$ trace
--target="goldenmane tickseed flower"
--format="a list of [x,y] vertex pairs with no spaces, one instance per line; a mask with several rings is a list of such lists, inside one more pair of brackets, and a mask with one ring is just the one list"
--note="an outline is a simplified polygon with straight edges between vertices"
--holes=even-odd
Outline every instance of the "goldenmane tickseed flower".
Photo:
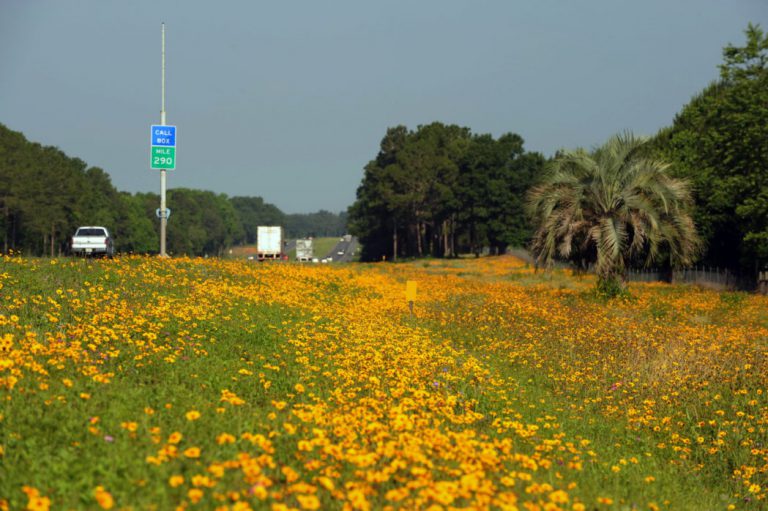
[[328,477],[322,476],[317,479],[318,484],[324,488],[329,491],[333,491],[335,489],[335,485],[332,479]]
[[294,482],[299,479],[299,474],[289,466],[284,466],[281,470],[282,474],[285,476],[286,480],[290,483]]
[[[11,334],[7,334],[3,336],[0,336],[0,353],[5,353],[9,356],[12,349],[13,343],[13,338]],[[1,360],[3,364],[0,368],[0,370],[8,369],[16,363],[10,358],[2,358]]]
[[235,442],[236,438],[232,435],[228,433],[220,433],[216,438],[216,443],[219,445],[231,444]]
[[558,490],[553,492],[548,495],[548,499],[552,502],[556,504],[566,504],[569,500],[569,496],[564,490]]
[[191,481],[193,486],[198,487],[211,487],[216,484],[207,476],[203,475],[194,475]]
[[262,485],[255,485],[250,488],[249,492],[254,496],[260,500],[265,500],[268,496],[268,492],[266,488]]
[[320,500],[314,495],[297,495],[296,499],[297,499],[301,508],[310,511],[314,511],[320,508]]
[[226,467],[222,464],[215,463],[208,466],[206,470],[216,478],[221,478],[225,475]]
[[347,497],[349,499],[350,503],[354,509],[360,509],[366,511],[370,509],[370,504],[367,499],[364,492],[358,489],[354,489],[348,492]]
[[36,497],[29,497],[26,509],[30,511],[48,511],[50,508],[51,502],[48,497],[34,496]]
[[193,488],[189,490],[188,489],[187,495],[190,501],[194,504],[196,504],[201,501],[204,495],[204,492],[198,488]]
[[192,410],[187,412],[186,412],[185,416],[188,421],[193,421],[198,420],[201,416],[200,412],[196,410]]
[[[78,416],[91,442],[70,443],[86,456],[99,456],[92,444],[117,456],[124,446],[145,464],[147,486],[157,478],[185,508],[245,508],[258,500],[265,506],[306,508],[331,502],[334,507],[425,509],[435,506],[481,509],[592,509],[577,500],[585,472],[600,471],[610,484],[634,475],[650,493],[641,502],[660,498],[653,482],[674,477],[657,458],[670,459],[706,477],[715,469],[730,476],[722,485],[733,493],[725,502],[764,501],[768,494],[760,478],[764,448],[765,386],[761,379],[768,367],[753,341],[768,336],[764,318],[768,298],[657,284],[631,284],[633,300],[607,304],[584,298],[591,276],[572,279],[566,271],[544,280],[523,262],[509,257],[430,261],[369,267],[257,265],[231,260],[172,258],[165,261],[136,257],[114,263],[61,261],[49,290],[35,297],[19,291],[20,278],[4,279],[0,340],[12,330],[12,347],[0,352],[0,392],[46,409],[69,403],[82,389],[101,399],[132,378],[158,385],[158,367],[169,368],[200,392],[136,401],[130,411],[154,408],[135,422],[116,422],[134,435],[114,435],[114,419],[91,423]],[[606,452],[603,438],[567,425],[566,417],[580,421],[588,414],[601,424],[620,423],[648,449],[640,454],[618,442]],[[529,393],[529,383],[504,374],[510,366],[532,371],[550,394]],[[419,280],[420,302],[413,319],[401,296],[406,281]],[[9,263],[4,257],[0,264],[25,264],[42,278],[40,262]],[[115,495],[130,494],[113,484],[140,485],[129,480],[109,484]],[[24,447],[17,443],[5,445],[7,459]],[[593,508],[623,505],[605,496]],[[78,414],[95,403],[76,400]],[[71,380],[73,397],[62,392]],[[652,477],[641,470],[660,466]],[[157,506],[171,508],[178,502],[165,501]],[[190,424],[188,412],[201,414]]]
[[189,447],[183,451],[183,455],[188,458],[199,458],[200,454],[200,448],[196,447]]
[[134,422],[122,422],[121,425],[122,428],[125,429],[130,432],[135,432],[138,428],[138,423]]
[[26,509],[30,511],[48,511],[51,504],[50,498],[41,495],[40,492],[35,487],[23,486],[22,490],[27,496],[28,500]]
[[97,486],[94,491],[94,497],[98,504],[102,509],[112,509],[114,506],[114,500],[111,494],[101,486]]
[[245,400],[244,400],[239,397],[233,392],[229,391],[228,389],[221,390],[221,396],[220,400],[226,402],[235,406],[240,406],[245,404]]
[[409,496],[410,492],[407,488],[396,488],[386,492],[385,497],[388,500],[396,502],[402,501],[404,499]]

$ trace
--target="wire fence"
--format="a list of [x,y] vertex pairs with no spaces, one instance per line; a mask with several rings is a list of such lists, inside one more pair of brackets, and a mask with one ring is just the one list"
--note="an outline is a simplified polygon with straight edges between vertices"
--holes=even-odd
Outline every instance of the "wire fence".
[[[634,282],[652,282],[685,283],[725,290],[754,291],[763,294],[768,294],[768,269],[755,274],[747,274],[735,272],[729,269],[705,266],[696,266],[677,270],[652,268],[632,268],[627,271],[627,280]],[[527,250],[523,248],[508,248],[506,253],[519,258],[535,266],[535,261]],[[560,261],[554,265],[559,268],[574,268],[570,263]],[[594,271],[591,267],[586,271]]]
[[646,269],[630,269],[627,274],[627,280],[637,282],[668,282],[693,284],[720,289],[748,291],[755,291],[766,292],[766,281],[759,278],[765,276],[763,272],[760,276],[739,274],[728,269],[700,266],[676,270]]

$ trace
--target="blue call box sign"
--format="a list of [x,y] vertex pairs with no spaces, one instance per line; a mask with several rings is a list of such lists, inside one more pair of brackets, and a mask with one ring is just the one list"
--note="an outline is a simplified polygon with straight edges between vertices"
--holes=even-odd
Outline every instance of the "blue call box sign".
[[176,126],[162,125],[151,125],[151,146],[163,146],[176,147]]

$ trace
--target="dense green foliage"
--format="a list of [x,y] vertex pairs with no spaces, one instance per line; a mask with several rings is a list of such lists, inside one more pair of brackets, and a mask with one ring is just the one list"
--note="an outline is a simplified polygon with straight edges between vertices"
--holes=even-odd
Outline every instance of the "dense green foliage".
[[689,212],[692,202],[687,182],[668,176],[668,164],[642,155],[644,140],[627,133],[610,138],[603,146],[589,153],[581,149],[563,152],[550,162],[547,173],[528,193],[528,208],[536,228],[531,247],[538,264],[551,265],[556,256],[573,261],[583,267],[594,265],[598,278],[598,288],[610,294],[620,291],[625,272],[634,261],[643,260],[648,264],[657,261],[663,253],[673,265],[689,265],[698,251],[699,240]]
[[357,200],[349,209],[350,231],[359,237],[363,246],[363,259],[433,256],[449,257],[468,250],[477,253],[487,245],[495,252],[503,252],[507,246],[522,246],[530,235],[523,208],[523,197],[535,174],[543,165],[544,159],[540,154],[524,152],[522,138],[514,134],[506,134],[496,140],[490,135],[473,135],[469,128],[435,122],[412,131],[403,126],[388,129],[376,158],[366,165],[363,180],[357,191]]
[[724,62],[721,66],[721,79],[696,96],[676,117],[672,126],[659,133],[654,142],[656,152],[673,164],[673,172],[692,181],[696,203],[694,218],[706,243],[703,263],[735,269],[751,274],[768,263],[768,36],[759,27],[750,25],[746,31],[747,41],[744,47],[729,45],[723,50]]
[[[88,166],[82,160],[68,156],[58,149],[30,142],[20,132],[15,132],[0,124],[0,230],[2,234],[1,251],[19,250],[25,253],[57,255],[67,252],[70,237],[79,225],[104,225],[114,234],[116,250],[121,252],[150,253],[157,252],[159,223],[155,213],[159,203],[159,195],[152,193],[132,194],[116,190],[108,174],[102,169]],[[339,235],[345,232],[345,213],[338,215],[325,211],[309,214],[286,215],[275,206],[258,197],[233,197],[206,191],[179,188],[168,190],[168,204],[172,211],[169,223],[167,247],[170,254],[219,255],[230,245],[255,243],[257,225],[284,225],[289,236]]]
[[285,216],[284,224],[287,238],[328,237],[336,237],[347,233],[347,213],[343,211],[337,214],[324,210],[308,214],[289,214]]
[[231,201],[243,225],[242,241],[246,244],[255,244],[257,236],[257,227],[260,225],[284,225],[285,219],[285,214],[275,206],[266,202],[260,197],[233,197]]
[[118,234],[116,245],[118,250],[144,252],[152,250],[154,242],[152,221],[146,217],[141,197],[118,192],[112,184],[109,175],[100,168],[88,167],[82,160],[69,157],[60,150],[27,141],[23,135],[0,125],[0,225],[3,252],[14,249],[36,254],[58,254],[66,249],[70,237],[78,225],[105,225]]

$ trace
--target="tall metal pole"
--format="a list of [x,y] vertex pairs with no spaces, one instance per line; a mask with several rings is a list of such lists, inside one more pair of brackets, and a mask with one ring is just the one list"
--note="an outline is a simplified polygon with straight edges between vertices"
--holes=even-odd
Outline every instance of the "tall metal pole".
[[[166,231],[167,227],[166,202],[166,170],[161,168],[160,175],[161,182],[160,199],[160,257],[166,257]],[[164,23],[161,23],[162,55],[161,88],[161,102],[160,125],[166,125],[165,96],[165,28]]]

